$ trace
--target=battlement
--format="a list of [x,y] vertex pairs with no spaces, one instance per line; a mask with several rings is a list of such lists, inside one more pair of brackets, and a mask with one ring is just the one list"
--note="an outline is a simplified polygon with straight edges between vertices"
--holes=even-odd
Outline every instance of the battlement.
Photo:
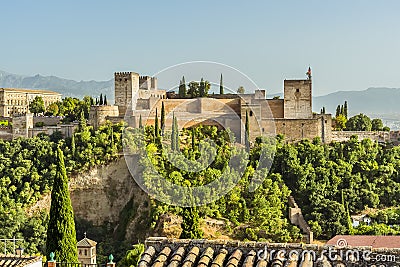
[[132,74],[135,75],[139,75],[138,73],[132,72],[115,72],[114,75],[116,77],[122,77],[131,76]]

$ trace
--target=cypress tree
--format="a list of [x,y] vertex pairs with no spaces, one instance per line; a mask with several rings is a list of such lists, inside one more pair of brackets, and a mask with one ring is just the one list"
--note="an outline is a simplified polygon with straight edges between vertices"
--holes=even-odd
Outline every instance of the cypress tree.
[[77,156],[76,155],[76,147],[75,134],[72,134],[71,143],[71,152],[73,157]]
[[171,141],[171,150],[175,151],[175,130],[176,132],[175,127],[175,119],[174,114],[173,112],[172,122],[172,126]]
[[139,128],[143,128],[142,121],[142,117],[140,113],[139,122]]
[[205,83],[203,78],[202,77],[199,85],[199,93],[200,97],[204,97],[205,95]]
[[104,97],[104,105],[105,105],[109,104],[107,102],[107,98],[105,94]]
[[220,93],[221,95],[224,94],[223,79],[222,73],[221,72],[220,81]]
[[155,121],[154,128],[154,139],[156,140],[159,136],[159,132],[158,117],[158,112],[156,107]]
[[174,140],[175,147],[174,151],[179,151],[180,147],[179,142],[179,131],[177,119],[175,116],[174,120],[175,136],[174,134],[175,142]]
[[180,236],[181,239],[199,239],[203,238],[203,232],[200,227],[199,220],[199,215],[197,210],[196,207],[184,207],[183,210],[182,232]]
[[101,93],[100,96],[99,105],[103,105],[103,96]]
[[195,147],[195,130],[193,126],[192,131],[192,150],[194,153]]
[[94,101],[92,97],[90,97],[90,105],[93,106],[94,105]]
[[345,106],[341,105],[340,110],[340,115],[344,115],[344,107]]
[[326,111],[324,106],[323,109],[323,114],[326,114]]
[[73,210],[68,189],[68,179],[65,168],[64,161],[64,156],[62,151],[58,146],[57,153],[57,157],[56,174],[54,178],[53,187],[51,194],[51,198],[50,217],[47,230],[46,249],[46,254],[49,258],[50,253],[54,251],[56,260],[64,262],[74,263],[78,263],[77,250],[77,244]]
[[179,90],[179,97],[181,98],[185,98],[186,96],[186,88],[185,79],[184,75],[181,81],[180,79]]
[[185,78],[183,75],[182,80],[182,97],[185,98],[186,96],[186,91],[187,93],[186,88]]
[[164,102],[162,102],[161,113],[161,133],[162,137],[164,135],[165,121],[165,111]]
[[246,111],[245,129],[245,145],[247,150],[249,150],[250,145],[249,144],[249,122],[248,111]]
[[345,101],[344,106],[344,115],[347,120],[348,117],[348,108],[347,101]]
[[336,109],[336,112],[335,117],[338,117],[340,114],[340,105],[338,105]]
[[86,127],[86,119],[84,115],[84,111],[82,109],[80,113],[79,126],[79,130],[81,131],[85,129]]

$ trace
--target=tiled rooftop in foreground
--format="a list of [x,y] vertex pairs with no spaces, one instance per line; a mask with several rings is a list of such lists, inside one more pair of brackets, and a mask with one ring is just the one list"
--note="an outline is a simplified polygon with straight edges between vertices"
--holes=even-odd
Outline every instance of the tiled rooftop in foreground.
[[[152,237],[146,240],[146,249],[142,256],[138,266],[143,267],[194,267],[198,266],[205,267],[224,267],[222,266],[233,267],[239,266],[248,267],[306,267],[319,266],[323,267],[336,266],[340,267],[349,266],[399,266],[400,262],[400,248],[392,249],[374,249],[371,247],[345,247],[325,246],[285,243],[247,242],[224,240],[203,240],[172,239]],[[267,251],[266,255],[263,251]]]

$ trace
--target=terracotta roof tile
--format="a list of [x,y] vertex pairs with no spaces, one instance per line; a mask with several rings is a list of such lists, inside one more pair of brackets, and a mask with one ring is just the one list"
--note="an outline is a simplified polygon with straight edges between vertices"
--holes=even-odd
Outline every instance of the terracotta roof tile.
[[155,248],[151,246],[150,245],[142,255],[140,260],[138,264],[138,266],[142,267],[146,267],[151,265],[152,259],[156,252]]
[[35,256],[28,256],[28,255],[20,257],[16,257],[15,255],[4,255],[0,254],[0,266],[9,267],[22,267],[29,266],[29,265],[41,263],[42,259],[41,257]]
[[171,258],[170,263],[168,266],[169,267],[179,267],[183,260],[183,258],[185,254],[185,248],[182,246],[180,246],[175,252]]
[[200,251],[199,247],[196,246],[192,248],[187,255],[183,263],[182,267],[189,267],[193,266],[196,261],[197,258],[200,252]]
[[213,259],[214,253],[214,249],[210,248],[212,247],[207,247],[204,251],[197,265],[198,266],[205,267],[209,266],[210,263]]
[[[361,253],[367,252],[374,256],[379,254],[392,255],[396,257],[394,262],[389,266],[400,266],[400,249],[376,249],[369,247],[355,247],[345,248],[334,246],[324,246],[300,244],[255,242],[246,242],[219,240],[182,240],[162,238],[150,238],[146,240],[146,250],[143,254],[139,263],[140,267],[207,267],[319,267],[371,266],[379,266],[384,263],[371,260],[366,261],[360,260],[351,254],[347,255],[348,249],[355,249]],[[334,249],[338,252],[334,258],[328,256],[327,250]],[[343,258],[339,257],[341,254]]]
[[247,255],[244,261],[243,266],[244,267],[253,267],[256,260],[256,256],[257,256],[255,251],[253,250],[251,250]]
[[243,254],[241,250],[240,249],[236,249],[230,256],[226,265],[228,267],[238,267]]
[[325,244],[330,245],[338,245],[338,243],[347,243],[348,246],[370,246],[373,248],[400,248],[400,236],[381,236],[359,235],[337,235],[331,239]]
[[228,252],[225,248],[221,249],[214,259],[211,265],[211,267],[222,267],[224,266],[224,262],[228,253]]

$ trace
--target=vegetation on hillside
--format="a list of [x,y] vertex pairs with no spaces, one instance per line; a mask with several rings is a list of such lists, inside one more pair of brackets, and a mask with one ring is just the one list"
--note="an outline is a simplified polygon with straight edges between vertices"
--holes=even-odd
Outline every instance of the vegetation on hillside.
[[[349,223],[349,215],[359,213],[367,208],[399,207],[400,191],[400,147],[381,145],[368,139],[360,141],[354,136],[348,142],[321,144],[319,139],[301,141],[295,144],[286,143],[283,136],[278,136],[275,142],[259,137],[249,150],[241,150],[231,142],[231,133],[211,126],[202,126],[178,132],[176,125],[173,132],[164,131],[158,127],[141,126],[145,133],[142,139],[149,161],[143,161],[140,165],[152,164],[163,178],[175,184],[190,187],[204,185],[216,180],[222,173],[230,168],[228,162],[232,159],[249,158],[245,165],[244,174],[227,194],[218,200],[196,208],[198,216],[189,216],[187,210],[151,199],[152,210],[149,225],[154,227],[162,214],[171,213],[185,217],[183,227],[186,236],[202,236],[197,225],[205,216],[227,220],[233,238],[245,240],[264,240],[286,242],[300,241],[300,230],[289,223],[287,200],[289,195],[293,195],[314,232],[316,238],[326,239],[338,234],[368,234],[375,233],[396,234],[399,228],[386,226],[394,221],[395,215],[379,214],[373,225],[353,229]],[[94,166],[105,164],[119,157],[118,152],[122,150],[122,143],[135,149],[132,139],[138,133],[138,129],[128,129],[122,139],[124,125],[107,123],[96,131],[86,124],[84,110],[75,116],[80,122],[78,131],[71,138],[63,139],[57,134],[27,139],[17,139],[9,142],[0,140],[0,236],[6,238],[25,238],[24,247],[28,253],[45,252],[45,240],[48,215],[44,212],[27,218],[26,211],[43,195],[49,193],[57,173],[56,149],[58,145],[65,154],[65,168],[68,174],[85,171]],[[258,168],[262,151],[268,151],[267,155],[275,154],[270,172]],[[162,190],[154,185],[154,175],[143,167],[143,178],[152,190]],[[198,164],[199,172],[187,171],[187,159],[198,160],[207,157]],[[262,181],[255,192],[250,192],[251,181]],[[227,182],[235,181],[235,171],[230,171]],[[211,139],[216,146],[209,146],[205,139]],[[103,234],[111,231],[105,227],[98,232]],[[211,153],[204,156],[202,148],[207,148]],[[206,164],[208,159],[212,159],[210,166]],[[80,221],[76,228],[83,227]],[[104,248],[100,241],[100,251]],[[171,164],[171,158],[177,164]]]

